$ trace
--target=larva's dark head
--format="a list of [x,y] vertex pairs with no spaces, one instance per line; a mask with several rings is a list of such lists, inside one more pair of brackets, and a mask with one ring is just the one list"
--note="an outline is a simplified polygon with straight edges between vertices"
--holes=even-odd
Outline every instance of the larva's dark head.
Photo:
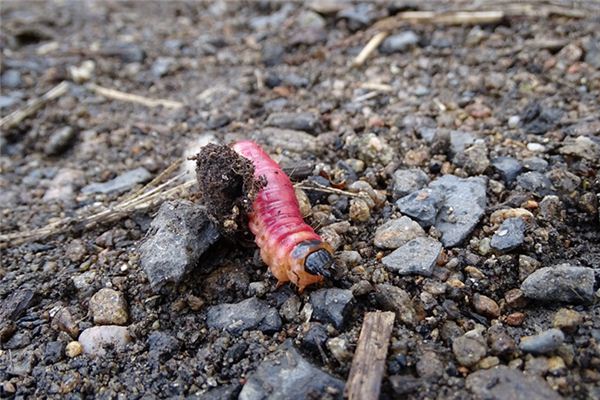
[[306,271],[314,275],[320,275],[326,278],[331,278],[333,269],[333,256],[327,249],[321,248],[311,253],[306,257],[304,266]]
[[288,279],[298,286],[300,293],[305,287],[322,282],[324,278],[330,278],[333,274],[333,250],[329,244],[321,240],[305,240],[297,244],[289,255],[288,264]]

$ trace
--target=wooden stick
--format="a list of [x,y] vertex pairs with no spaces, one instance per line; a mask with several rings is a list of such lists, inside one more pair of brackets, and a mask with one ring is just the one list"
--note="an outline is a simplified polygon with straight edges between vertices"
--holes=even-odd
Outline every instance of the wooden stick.
[[65,94],[68,90],[68,82],[63,81],[40,97],[31,100],[26,104],[24,108],[15,111],[0,119],[0,128],[9,129],[14,127],[33,114],[41,108],[47,103]]
[[354,67],[363,65],[365,61],[369,56],[382,42],[388,35],[388,31],[383,31],[374,35],[365,46],[354,60],[352,64]]
[[374,24],[373,29],[390,31],[395,29],[405,22],[420,23],[429,23],[449,25],[471,25],[488,24],[500,22],[505,16],[504,11],[464,11],[441,13],[430,11],[410,11],[400,13],[394,16],[385,18]]
[[394,312],[369,312],[365,316],[357,346],[345,390],[349,400],[368,399],[378,399],[380,391],[382,377],[385,370],[385,364],[389,342],[395,318]]
[[166,108],[171,108],[175,109],[183,107],[184,103],[176,101],[164,99],[153,99],[108,88],[102,87],[92,83],[85,86],[90,90],[96,93],[111,99],[137,103],[149,107],[153,107],[162,106]]

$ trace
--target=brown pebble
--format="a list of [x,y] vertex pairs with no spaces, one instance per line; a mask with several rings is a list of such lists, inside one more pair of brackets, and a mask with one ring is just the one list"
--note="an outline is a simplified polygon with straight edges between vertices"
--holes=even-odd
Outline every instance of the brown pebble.
[[473,300],[472,302],[474,307],[477,312],[491,318],[497,318],[500,314],[500,309],[497,303],[492,299],[486,296],[477,293],[473,295]]
[[526,316],[524,313],[520,312],[516,312],[511,314],[506,317],[506,323],[511,326],[520,326],[523,322]]
[[583,319],[582,315],[578,312],[574,310],[565,308],[560,308],[557,312],[554,317],[553,322],[553,327],[558,328],[571,333],[576,331],[578,326],[582,323]]
[[187,301],[189,306],[191,310],[195,311],[199,311],[203,306],[205,302],[202,298],[190,294],[189,296],[188,294]]
[[524,307],[527,303],[527,301],[522,290],[517,288],[509,290],[505,293],[504,297],[507,305],[512,308],[519,308]]
[[79,333],[79,328],[68,309],[66,308],[62,308],[55,314],[51,323],[51,327],[56,330],[62,331],[67,333],[73,338],[78,337]]

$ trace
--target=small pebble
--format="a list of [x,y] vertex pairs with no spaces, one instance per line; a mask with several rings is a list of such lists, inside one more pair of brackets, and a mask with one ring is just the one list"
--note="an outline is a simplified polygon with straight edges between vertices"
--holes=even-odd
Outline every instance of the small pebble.
[[389,220],[378,228],[375,233],[374,240],[375,246],[385,249],[395,249],[418,237],[427,236],[419,224],[405,216],[400,217],[402,218]]
[[95,324],[100,325],[125,325],[128,320],[128,307],[124,296],[122,293],[109,288],[104,288],[99,291],[90,299],[89,308]]
[[452,344],[452,350],[459,364],[467,367],[471,367],[477,364],[487,353],[487,347],[482,338],[477,338],[468,336],[466,334],[455,339]]
[[522,218],[509,218],[505,220],[494,234],[489,245],[493,248],[501,252],[507,252],[517,248],[522,244],[524,240],[525,224]]
[[553,326],[556,328],[562,329],[563,331],[572,333],[576,331],[578,326],[583,322],[583,318],[581,314],[575,310],[564,308],[560,308],[556,313],[553,320]]
[[79,355],[83,352],[83,348],[80,342],[76,341],[72,341],[67,344],[67,345],[65,349],[65,353],[69,358],[73,358]]
[[565,338],[563,332],[559,329],[550,329],[533,336],[522,337],[519,347],[523,352],[538,354],[545,354],[555,351],[563,343]]
[[126,327],[111,325],[105,325],[88,328],[80,334],[78,342],[83,349],[84,353],[95,356],[102,356],[106,354],[106,349],[104,347],[119,350],[123,350],[127,343],[131,342],[131,337]]
[[520,312],[510,313],[506,318],[506,323],[511,326],[520,326],[523,322],[526,316],[524,313]]
[[473,305],[476,311],[481,314],[487,317],[492,318],[498,318],[500,314],[500,309],[497,303],[489,297],[482,295],[476,293],[473,297]]

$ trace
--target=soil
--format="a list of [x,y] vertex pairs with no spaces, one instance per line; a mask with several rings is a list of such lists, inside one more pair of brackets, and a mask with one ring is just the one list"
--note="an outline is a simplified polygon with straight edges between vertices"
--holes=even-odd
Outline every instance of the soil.
[[[350,301],[341,313],[315,319],[316,287],[299,294],[290,286],[278,287],[252,245],[225,238],[213,245],[205,261],[178,283],[154,292],[140,263],[140,247],[159,206],[131,210],[108,222],[74,226],[38,240],[0,242],[0,396],[10,398],[235,398],[258,371],[270,371],[280,364],[264,362],[284,350],[333,377],[321,381],[346,381],[365,312],[382,309],[396,310],[396,320],[387,356],[381,398],[503,398],[528,397],[600,398],[600,222],[598,208],[600,188],[600,9],[595,2],[581,1],[577,10],[560,1],[535,3],[536,13],[522,13],[504,2],[505,18],[482,26],[398,23],[391,34],[414,33],[385,43],[359,67],[351,63],[375,32],[370,27],[379,20],[405,10],[447,10],[476,7],[466,2],[350,4],[333,1],[331,7],[275,2],[52,2],[4,1],[1,7],[1,113],[5,117],[66,79],[70,90],[14,127],[2,130],[0,190],[1,235],[47,226],[56,221],[118,204],[175,162],[198,153],[198,145],[250,138],[262,144],[305,193],[298,195],[309,222],[336,250],[336,275],[324,285]],[[442,190],[443,197],[460,191],[461,182],[486,184],[482,215],[458,245],[446,245],[429,272],[400,274],[383,260],[409,235],[393,229],[387,239],[397,244],[375,246],[377,228],[404,215],[395,201],[420,189]],[[110,321],[110,298],[119,298],[119,313],[127,315],[122,347],[115,338],[102,355],[78,348],[82,332],[99,324],[89,303],[102,288],[111,288],[108,310],[97,304]],[[541,269],[565,263],[586,276],[586,283],[560,280],[583,287],[574,298],[558,292],[530,293],[523,281]],[[220,311],[253,297],[278,323],[259,324],[240,333],[216,327]],[[166,99],[183,103],[182,107],[149,106],[102,96],[90,88],[89,83],[153,99]],[[410,231],[442,243],[448,237],[436,222]],[[556,343],[520,348],[521,337],[549,332]],[[445,174],[462,178],[455,188],[427,186]],[[299,385],[298,397],[341,397],[340,390],[304,393]],[[426,175],[401,188],[398,171]],[[177,196],[200,203],[197,185]],[[224,158],[205,164],[207,168],[230,170]],[[222,211],[216,219],[231,214],[231,204],[216,204]],[[525,224],[500,225],[508,217],[523,219]],[[205,186],[219,190],[219,180],[202,181]],[[127,181],[110,181],[139,168]],[[493,248],[507,235],[515,241]],[[507,167],[501,157],[512,157]],[[501,381],[503,390],[491,391]]]

